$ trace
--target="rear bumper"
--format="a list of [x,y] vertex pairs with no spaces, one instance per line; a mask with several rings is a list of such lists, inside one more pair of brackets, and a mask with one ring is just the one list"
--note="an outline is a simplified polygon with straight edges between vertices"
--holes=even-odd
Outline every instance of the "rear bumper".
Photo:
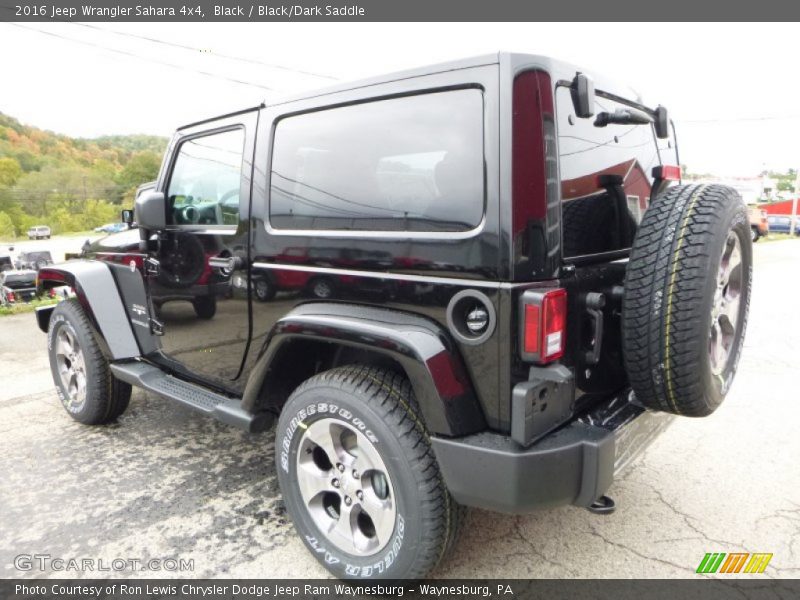
[[457,439],[433,438],[432,443],[446,483],[455,500],[461,504],[509,513],[525,513],[534,509],[564,505],[588,506],[605,493],[617,475],[672,422],[672,415],[646,410],[630,401],[631,394],[627,390],[543,438],[530,447],[524,448],[507,436],[485,432]]
[[36,287],[32,287],[28,288],[10,288],[10,291],[14,293],[17,302],[21,301],[28,302],[36,298],[37,292]]

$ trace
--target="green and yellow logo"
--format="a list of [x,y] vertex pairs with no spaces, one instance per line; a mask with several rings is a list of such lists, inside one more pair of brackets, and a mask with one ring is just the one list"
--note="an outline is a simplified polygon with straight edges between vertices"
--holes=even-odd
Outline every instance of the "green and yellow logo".
[[707,574],[720,573],[728,574],[743,573],[763,573],[773,556],[773,553],[706,553],[696,570],[697,573]]

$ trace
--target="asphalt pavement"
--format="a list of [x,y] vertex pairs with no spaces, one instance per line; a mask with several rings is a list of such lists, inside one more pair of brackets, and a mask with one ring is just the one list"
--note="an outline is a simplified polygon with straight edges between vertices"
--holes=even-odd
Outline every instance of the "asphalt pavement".
[[[73,571],[21,570],[18,555],[48,555],[52,558],[90,558],[95,568],[82,576],[144,576],[327,577],[301,543],[285,515],[275,476],[272,432],[256,437],[216,422],[153,395],[134,390],[130,408],[114,425],[86,428],[68,418],[54,392],[45,349],[46,336],[37,329],[32,313],[0,318],[0,577],[81,576]],[[608,491],[619,507],[611,516],[598,516],[580,508],[566,507],[516,517],[471,510],[461,543],[452,557],[433,574],[438,577],[610,577],[631,578],[691,577],[706,552],[761,552],[774,554],[762,577],[800,577],[800,435],[797,424],[800,383],[800,278],[800,240],[755,244],[755,280],[747,338],[737,378],[726,402],[713,416],[703,419],[679,418]],[[193,571],[96,571],[117,558],[193,560]]]

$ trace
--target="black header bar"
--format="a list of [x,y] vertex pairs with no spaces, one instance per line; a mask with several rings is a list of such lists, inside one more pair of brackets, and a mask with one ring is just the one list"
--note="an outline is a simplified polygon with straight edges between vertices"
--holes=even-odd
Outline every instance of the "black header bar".
[[[757,2],[732,2],[721,0],[671,0],[667,2],[648,2],[644,0],[573,0],[569,2],[546,0],[284,0],[256,2],[251,1],[209,0],[56,0],[26,1],[0,0],[0,21],[39,22],[75,21],[90,22],[287,22],[291,21],[342,22],[506,22],[588,21],[592,22],[631,21],[691,21],[714,22],[756,21],[762,22],[800,20],[800,3],[783,0],[761,0]],[[598,40],[615,32],[598,30]],[[676,27],[676,37],[663,43],[679,43],[680,35]],[[646,26],[642,26],[642,40],[647,38]],[[760,43],[756,40],[742,40],[748,43]]]

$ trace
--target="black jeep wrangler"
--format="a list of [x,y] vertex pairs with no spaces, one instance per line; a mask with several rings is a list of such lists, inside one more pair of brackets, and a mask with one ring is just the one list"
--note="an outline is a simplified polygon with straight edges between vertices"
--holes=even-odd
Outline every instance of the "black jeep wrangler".
[[[681,185],[677,143],[666,109],[646,107],[633,91],[544,56],[495,54],[327,89],[188,125],[176,131],[154,189],[135,200],[139,239],[88,259],[42,268],[39,286],[71,285],[77,297],[38,312],[61,402],[72,417],[85,424],[107,423],[123,413],[135,385],[254,433],[275,426],[275,462],[286,508],[307,547],[336,577],[424,577],[456,542],[465,505],[513,513],[569,503],[602,512],[614,509],[606,493],[615,476],[677,415],[704,416],[714,412],[730,389],[743,344],[752,277],[752,250],[747,209],[734,190],[716,185]],[[215,310],[202,314],[192,304],[197,288],[215,297]]]

